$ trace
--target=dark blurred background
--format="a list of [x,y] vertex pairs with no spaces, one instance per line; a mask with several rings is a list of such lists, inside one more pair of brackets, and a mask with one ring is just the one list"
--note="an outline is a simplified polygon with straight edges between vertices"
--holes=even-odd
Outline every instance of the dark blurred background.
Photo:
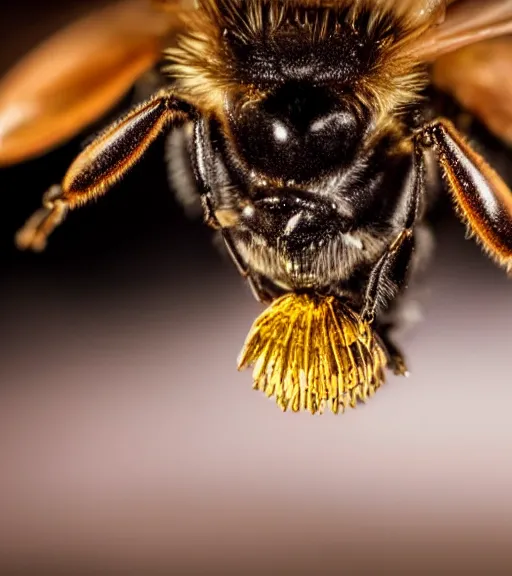
[[[423,323],[402,341],[413,374],[408,381],[392,378],[369,404],[339,417],[282,414],[272,401],[251,390],[250,373],[236,373],[236,356],[259,307],[229,261],[212,244],[210,232],[198,221],[187,220],[168,189],[161,140],[125,181],[99,202],[72,214],[41,255],[17,253],[11,241],[16,230],[39,204],[44,189],[59,180],[86,134],[43,158],[0,172],[0,188],[3,198],[0,232],[0,574],[320,574],[495,574],[512,572],[512,423],[511,416],[512,287],[505,274],[487,261],[443,202],[436,215],[437,253],[428,280]],[[1,73],[43,37],[95,3],[23,0],[2,7],[0,69]],[[509,157],[503,154],[497,162],[506,173]]]

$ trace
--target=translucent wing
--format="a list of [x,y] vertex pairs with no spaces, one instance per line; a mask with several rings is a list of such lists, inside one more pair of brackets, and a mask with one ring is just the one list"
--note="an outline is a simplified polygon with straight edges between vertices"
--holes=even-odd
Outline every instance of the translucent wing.
[[107,111],[127,92],[137,78],[156,63],[164,46],[169,44],[181,27],[179,13],[192,3],[185,0],[166,1],[166,14],[159,13],[149,0],[121,0],[80,19],[50,38],[20,61],[0,82],[0,165],[12,164],[41,154],[70,138]]
[[512,33],[512,0],[456,0],[449,3],[444,21],[437,26],[431,28],[411,45],[410,49],[414,56],[423,61],[433,61],[443,55],[454,51],[468,45],[481,41]]
[[459,101],[465,109],[469,111],[489,128],[496,135],[507,142],[512,144],[512,37],[504,37],[477,43],[442,57],[435,62],[432,72],[432,81],[439,88]]
[[451,95],[462,104],[464,108],[476,116],[495,134],[508,142],[512,142],[512,39],[506,35],[512,34],[512,0],[454,0],[447,8],[445,20],[437,26],[432,27],[414,42],[411,49],[415,57],[423,61],[432,62],[432,80],[435,85]]

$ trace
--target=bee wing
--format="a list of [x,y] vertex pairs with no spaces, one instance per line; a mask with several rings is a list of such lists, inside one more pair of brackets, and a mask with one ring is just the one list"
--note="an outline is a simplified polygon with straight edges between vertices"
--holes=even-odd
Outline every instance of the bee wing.
[[512,38],[506,36],[512,33],[512,0],[455,0],[447,3],[446,17],[442,23],[429,29],[411,44],[410,49],[413,56],[421,61],[432,63],[432,81],[434,85],[451,95],[499,137],[508,142],[512,142]]
[[432,81],[434,85],[452,96],[467,110],[480,120],[497,136],[508,143],[512,143],[512,36],[481,42],[464,48],[442,57],[435,62],[432,68]]
[[414,57],[422,61],[431,62],[443,55],[477,42],[501,36],[512,33],[512,0],[456,0],[447,4],[446,17],[442,23],[437,26],[432,27],[411,44],[409,48]]
[[0,165],[12,164],[39,155],[69,139],[110,109],[128,90],[140,76],[157,62],[164,46],[168,45],[181,26],[180,12],[191,5],[191,0],[167,0],[166,14],[158,13],[149,0],[122,0],[96,11],[73,23],[47,40],[22,59],[0,82]]

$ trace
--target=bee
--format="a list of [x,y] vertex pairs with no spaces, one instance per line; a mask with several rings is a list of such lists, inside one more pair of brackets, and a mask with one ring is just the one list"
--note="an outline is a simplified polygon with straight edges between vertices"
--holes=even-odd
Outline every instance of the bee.
[[[507,271],[512,272],[512,194],[502,179],[469,143],[430,95],[437,88],[449,93],[506,143],[512,140],[512,107],[500,97],[500,75],[508,74],[506,60],[511,56],[512,6],[507,1],[433,0],[196,0],[160,0],[151,7],[140,0],[125,0],[77,23],[26,58],[0,85],[0,163],[7,164],[24,160],[64,141],[109,109],[144,71],[157,66],[166,79],[155,93],[101,133],[75,159],[60,184],[50,188],[43,197],[43,207],[30,218],[15,238],[20,249],[43,250],[50,234],[71,211],[106,193],[142,156],[161,133],[169,134],[171,178],[184,204],[199,201],[206,224],[214,230],[257,299],[268,306],[251,329],[239,361],[240,369],[254,364],[254,387],[273,397],[283,409],[338,412],[370,397],[384,382],[386,369],[406,375],[406,363],[392,336],[400,325],[407,289],[429,254],[430,240],[426,214],[435,199],[436,183],[442,179],[456,210],[488,255]],[[72,54],[38,84],[56,49]],[[474,54],[485,54],[485,68]]]

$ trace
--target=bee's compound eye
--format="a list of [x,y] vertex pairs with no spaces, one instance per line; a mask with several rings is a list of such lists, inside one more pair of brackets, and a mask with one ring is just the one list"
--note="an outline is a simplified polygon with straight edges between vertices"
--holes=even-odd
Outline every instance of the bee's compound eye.
[[286,180],[305,181],[344,164],[351,159],[361,136],[360,122],[355,113],[347,108],[343,101],[330,95],[326,89],[291,85],[282,88],[274,94],[262,101],[241,107],[238,112],[232,116],[232,130],[238,151],[249,165],[268,176]]

